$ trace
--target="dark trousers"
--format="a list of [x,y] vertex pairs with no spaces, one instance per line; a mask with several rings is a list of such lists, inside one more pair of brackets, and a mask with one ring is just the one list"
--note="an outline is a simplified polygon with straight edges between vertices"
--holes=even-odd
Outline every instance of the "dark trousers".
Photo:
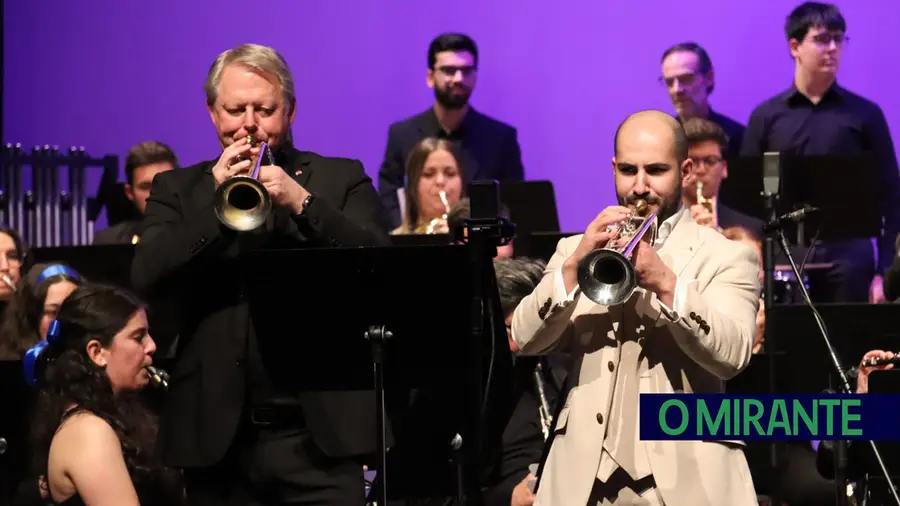
[[[806,265],[831,263],[832,267],[828,269],[803,269],[808,279],[810,296],[814,303],[868,303],[870,285],[875,272],[875,254],[870,239],[853,239],[839,242],[820,243],[816,245],[809,257]],[[792,248],[792,254],[799,268],[807,248]],[[802,298],[795,288],[789,302],[802,303]],[[776,263],[788,263],[778,247]]]
[[361,464],[352,459],[338,459],[326,456],[313,442],[307,431],[295,428],[275,430],[253,427],[242,431],[223,462],[214,468],[184,471],[189,505],[198,506],[255,506],[270,505],[361,506],[365,504],[365,489]]

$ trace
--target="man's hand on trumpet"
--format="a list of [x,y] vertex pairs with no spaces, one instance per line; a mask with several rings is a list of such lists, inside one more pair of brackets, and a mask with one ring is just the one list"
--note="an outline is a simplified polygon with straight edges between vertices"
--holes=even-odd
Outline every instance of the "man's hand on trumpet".
[[588,226],[577,248],[564,263],[562,269],[566,290],[568,294],[578,285],[577,272],[579,264],[592,250],[605,247],[609,241],[615,237],[615,231],[610,228],[622,222],[632,214],[632,210],[623,206],[609,206],[602,211]]
[[268,192],[274,205],[284,207],[291,210],[295,214],[300,214],[303,210],[303,203],[310,193],[298,183],[287,173],[281,167],[275,166],[261,166],[259,172],[259,180],[264,186]]
[[716,229],[718,229],[718,226],[716,222],[715,216],[711,210],[704,204],[695,204],[690,206],[689,210],[694,221],[699,225]]
[[242,175],[249,175],[253,167],[254,160],[259,155],[260,147],[251,145],[247,138],[241,138],[236,141],[224,149],[219,159],[212,170],[216,188],[225,181],[235,176]]

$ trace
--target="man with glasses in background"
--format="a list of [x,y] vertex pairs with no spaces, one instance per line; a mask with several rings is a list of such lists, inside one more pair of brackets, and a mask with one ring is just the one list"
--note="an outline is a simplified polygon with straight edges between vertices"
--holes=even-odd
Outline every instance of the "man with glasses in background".
[[465,183],[478,179],[492,179],[500,181],[523,181],[524,173],[516,129],[477,111],[468,103],[476,85],[479,55],[475,42],[465,34],[448,33],[440,35],[433,40],[428,49],[426,82],[435,92],[435,103],[427,111],[390,125],[386,150],[379,174],[379,193],[393,229],[401,224],[401,207],[397,190],[404,188],[407,157],[414,146],[424,138],[432,137],[449,139],[458,142],[462,156],[461,162]]
[[713,110],[709,103],[709,98],[715,87],[715,78],[714,69],[708,52],[695,42],[681,42],[665,50],[662,57],[662,75],[659,82],[665,87],[677,113],[677,118],[682,122],[692,118],[707,119],[720,126],[727,136],[728,142],[725,155],[729,157],[738,155],[745,127],[736,121]]
[[718,197],[721,184],[728,176],[728,163],[725,156],[728,144],[728,139],[723,128],[712,121],[699,118],[692,118],[683,122],[688,146],[688,154],[693,163],[686,175],[683,184],[683,202],[697,224],[721,230],[737,226],[745,228],[753,234],[758,241],[763,239],[763,220],[742,213],[723,204]]
[[[891,264],[894,254],[894,241],[900,231],[900,207],[896,203],[900,194],[900,180],[894,147],[884,114],[878,105],[839,86],[836,77],[844,48],[849,40],[846,34],[846,22],[836,5],[808,1],[794,9],[787,18],[785,30],[791,56],[796,63],[792,87],[763,102],[751,114],[741,152],[742,156],[760,156],[766,152],[779,152],[790,155],[807,156],[835,155],[848,156],[871,154],[875,158],[880,205],[884,224],[878,243],[877,266],[874,259],[870,240],[863,238],[817,243],[808,260],[813,263],[834,263],[833,267],[824,280],[824,302],[884,302],[882,274]],[[848,202],[847,212],[852,212],[853,202]]]

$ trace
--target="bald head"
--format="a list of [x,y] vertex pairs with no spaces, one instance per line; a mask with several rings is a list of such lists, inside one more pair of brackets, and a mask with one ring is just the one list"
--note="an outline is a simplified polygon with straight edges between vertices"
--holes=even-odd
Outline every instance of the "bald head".
[[617,128],[614,141],[614,149],[617,157],[620,151],[620,139],[625,138],[632,140],[643,136],[649,140],[650,136],[655,137],[658,142],[664,143],[670,147],[679,166],[688,158],[688,146],[685,132],[680,122],[673,116],[664,112],[656,110],[642,110],[628,116]]
[[661,111],[645,110],[631,115],[623,121],[617,130],[614,148],[616,153],[612,160],[617,196],[620,205],[632,205],[639,199],[644,200],[659,213],[659,217],[662,222],[677,211],[682,201],[682,179],[691,166],[688,156],[686,137],[683,128],[675,118]]

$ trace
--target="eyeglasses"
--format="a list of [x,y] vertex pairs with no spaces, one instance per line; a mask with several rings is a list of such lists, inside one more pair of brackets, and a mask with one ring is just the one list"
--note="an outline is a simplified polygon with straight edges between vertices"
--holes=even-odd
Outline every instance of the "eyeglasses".
[[697,165],[707,168],[716,168],[722,163],[723,159],[722,157],[714,156],[701,157],[703,158],[695,157],[691,157],[692,162]]
[[461,72],[464,78],[468,78],[477,71],[477,67],[473,65],[459,66],[440,66],[435,69],[446,76],[451,78],[455,76],[457,72]]
[[0,255],[4,255],[9,263],[15,263],[22,264],[22,257],[16,250],[12,249],[4,253],[0,251]]
[[839,32],[834,33],[828,32],[823,32],[809,38],[816,45],[822,47],[828,47],[833,42],[839,47],[847,45],[851,39],[844,34]]

